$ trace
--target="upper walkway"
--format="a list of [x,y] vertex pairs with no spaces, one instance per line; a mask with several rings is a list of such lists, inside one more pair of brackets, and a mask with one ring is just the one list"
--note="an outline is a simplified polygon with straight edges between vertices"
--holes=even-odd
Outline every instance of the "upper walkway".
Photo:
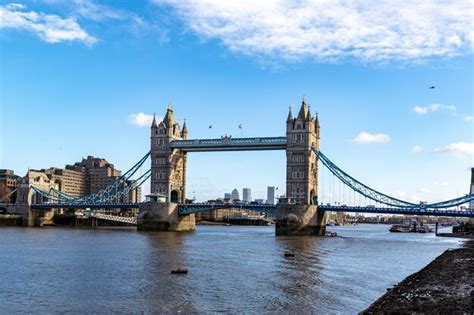
[[180,149],[186,152],[204,152],[227,151],[246,151],[269,150],[286,150],[286,137],[267,137],[241,138],[223,137],[220,139],[204,139],[176,140],[171,143],[171,148]]

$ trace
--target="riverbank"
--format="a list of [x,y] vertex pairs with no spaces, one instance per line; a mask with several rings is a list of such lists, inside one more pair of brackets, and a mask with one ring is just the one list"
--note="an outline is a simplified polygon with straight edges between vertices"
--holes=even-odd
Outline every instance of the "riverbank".
[[432,313],[441,314],[445,313],[456,314],[474,314],[474,306],[472,302],[472,297],[474,294],[474,274],[472,271],[472,265],[474,261],[474,241],[468,241],[463,248],[446,251],[417,273],[411,275],[397,285],[377,300],[368,308],[360,314],[385,313]]
[[22,224],[22,219],[21,215],[5,214],[0,214],[0,226],[21,226]]

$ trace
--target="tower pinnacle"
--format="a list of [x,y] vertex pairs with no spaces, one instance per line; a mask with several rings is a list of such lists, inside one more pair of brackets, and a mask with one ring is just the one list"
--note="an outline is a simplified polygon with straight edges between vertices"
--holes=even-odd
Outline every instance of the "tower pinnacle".
[[292,107],[290,104],[289,109],[289,111],[287,119],[287,122],[289,122],[293,120],[292,111],[291,112]]
[[299,119],[306,120],[308,116],[308,104],[307,104],[305,96],[303,96],[301,107],[297,118]]
[[173,113],[173,109],[171,103],[172,102],[169,102],[166,114],[163,120],[163,121],[167,128],[173,127],[176,123],[176,120]]

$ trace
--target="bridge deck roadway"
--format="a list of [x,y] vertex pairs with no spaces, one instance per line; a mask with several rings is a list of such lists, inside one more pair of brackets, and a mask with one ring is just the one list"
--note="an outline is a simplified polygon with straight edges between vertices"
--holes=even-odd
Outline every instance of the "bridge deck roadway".
[[95,209],[128,209],[139,208],[140,203],[43,203],[39,204],[32,204],[31,207],[33,209],[39,210],[60,209],[58,208],[67,209],[84,209],[88,208]]
[[232,138],[208,139],[174,140],[176,141],[171,142],[171,147],[173,148],[182,150],[186,152],[204,152],[227,151],[246,151],[269,150],[286,150],[286,137],[261,137],[259,138]]
[[464,210],[442,209],[434,209],[412,208],[369,207],[347,206],[327,206],[321,205],[317,208],[323,211],[345,212],[358,213],[388,214],[409,215],[421,215],[432,216],[455,217],[474,217],[474,211],[470,210]]
[[[356,213],[390,214],[409,215],[425,215],[434,216],[457,217],[474,217],[474,210],[440,209],[407,208],[373,207],[343,206],[337,206],[319,205],[318,209],[322,211],[347,212]],[[207,204],[179,204],[179,215],[183,215],[211,210],[233,208],[251,211],[264,212],[274,215],[274,211],[276,210],[276,206],[272,205],[259,205]],[[140,203],[125,203],[121,204],[113,203],[78,204],[68,203],[44,203],[42,204],[32,204],[30,208],[38,210],[47,210],[55,208],[66,208],[83,209],[87,208],[98,209],[108,209],[119,208],[123,209],[138,208]]]

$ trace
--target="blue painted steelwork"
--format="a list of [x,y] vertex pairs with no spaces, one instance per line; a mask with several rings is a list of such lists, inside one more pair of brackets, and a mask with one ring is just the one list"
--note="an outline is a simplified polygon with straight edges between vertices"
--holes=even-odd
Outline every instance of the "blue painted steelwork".
[[179,149],[186,152],[202,152],[225,151],[242,151],[265,150],[286,150],[286,137],[272,137],[250,138],[239,138],[223,137],[220,139],[203,139],[181,140],[176,140],[171,143],[171,147],[175,149]]
[[195,204],[178,204],[178,215],[185,215],[193,213],[204,212],[213,210],[224,209],[235,209],[244,210],[261,213],[271,216],[276,216],[276,211],[275,213],[276,206],[272,205],[263,205],[241,204],[220,204],[200,203]]
[[315,148],[312,149],[316,154],[321,162],[338,178],[345,184],[357,192],[374,201],[390,206],[398,207],[402,208],[405,207],[410,208],[416,206],[416,204],[401,200],[387,195],[377,191],[369,187],[357,180],[352,177],[343,171],[333,163],[320,151]]
[[421,215],[446,217],[474,217],[474,211],[470,210],[438,209],[415,208],[411,208],[381,207],[367,207],[345,206],[340,206],[322,205],[318,206],[318,210],[325,211],[343,212],[360,213],[385,214],[412,215]]
[[[386,208],[382,207],[365,206],[367,207],[319,205],[319,209],[323,211],[333,211],[371,213],[423,215],[463,217],[473,217],[472,209],[466,211],[462,210],[447,209],[474,201],[474,195],[472,194],[446,201],[429,204],[415,204],[392,197],[375,190],[355,179],[343,171],[333,163],[320,151],[313,148],[319,159],[328,169],[346,185],[355,191],[376,202],[390,206]],[[79,198],[75,198],[53,188],[48,193],[34,186],[30,187],[49,202],[32,204],[32,209],[73,208],[79,209],[90,208],[118,208],[125,209],[138,207],[140,203],[122,203],[120,198],[139,186],[151,176],[151,169],[144,173],[130,185],[124,185],[138,170],[150,155],[149,151],[145,156],[123,175],[113,183],[102,190],[90,196]],[[261,150],[282,149],[286,148],[286,137],[275,137],[273,138],[242,138],[234,139],[228,138],[218,139],[173,141],[172,146],[189,152],[239,150]],[[262,213],[273,216],[277,213],[275,205],[229,204],[221,204],[199,203],[197,204],[179,204],[178,209],[179,215],[183,215],[219,209],[228,209],[233,208]]]
[[320,151],[313,148],[313,150],[318,156],[320,161],[339,179],[350,188],[364,196],[376,202],[397,208],[404,208],[411,209],[415,208],[426,209],[440,209],[454,207],[474,201],[474,194],[470,194],[454,199],[436,203],[428,204],[417,204],[395,198],[377,191],[360,182],[343,171],[331,161]]
[[149,151],[145,156],[140,159],[135,165],[112,183],[98,192],[88,196],[78,198],[69,195],[52,187],[49,192],[44,191],[33,185],[30,186],[36,193],[40,195],[48,201],[55,201],[59,204],[68,204],[79,205],[77,204],[91,205],[103,203],[112,204],[117,204],[121,202],[121,198],[129,194],[133,190],[142,185],[151,175],[151,170],[148,170],[136,179],[132,181],[130,178],[139,170],[151,154]]
[[32,209],[41,210],[60,209],[58,208],[67,209],[84,209],[88,208],[95,209],[130,209],[139,207],[140,203],[110,203],[102,202],[88,203],[90,204],[84,203],[76,203],[70,202],[72,203],[44,203],[32,204],[31,207]]

